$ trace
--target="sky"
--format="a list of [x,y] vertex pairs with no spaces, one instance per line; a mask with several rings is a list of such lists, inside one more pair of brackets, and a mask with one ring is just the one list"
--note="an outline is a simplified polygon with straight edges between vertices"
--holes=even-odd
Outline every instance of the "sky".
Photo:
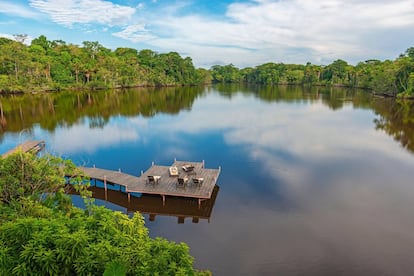
[[28,40],[44,35],[50,40],[62,40],[68,43],[79,45],[84,41],[97,41],[103,46],[114,50],[118,47],[129,47],[137,49],[151,49],[160,53],[177,52],[184,57],[191,57],[196,67],[209,68],[213,65],[233,64],[240,68],[259,65],[267,62],[305,64],[309,62],[320,65],[326,65],[337,59],[342,59],[353,65],[368,59],[391,60],[396,58],[408,48],[414,46],[414,0],[258,0],[222,1],[180,0],[176,1],[154,0],[0,0],[0,36],[12,38],[14,34],[28,34]]

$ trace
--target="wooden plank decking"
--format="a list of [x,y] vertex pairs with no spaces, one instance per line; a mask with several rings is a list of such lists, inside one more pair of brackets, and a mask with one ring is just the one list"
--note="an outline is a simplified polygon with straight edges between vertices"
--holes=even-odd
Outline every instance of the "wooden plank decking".
[[[124,186],[126,193],[136,193],[161,195],[165,204],[165,196],[171,196],[195,198],[199,200],[199,205],[201,204],[201,200],[210,199],[220,173],[221,169],[208,169],[204,168],[204,162],[175,161],[171,166],[152,165],[148,170],[139,177],[117,171],[107,170],[94,167],[78,167],[83,173],[93,179],[99,180],[105,183],[110,183]],[[1,155],[4,158],[19,150],[26,152],[32,152],[37,153],[45,147],[45,141],[27,141]],[[170,176],[169,167],[177,167],[178,171],[178,176]],[[148,183],[148,176],[156,176],[160,179],[155,183]],[[188,178],[186,185],[178,185],[178,178]],[[190,172],[184,171],[182,167],[186,165],[193,166],[194,169]],[[202,184],[193,184],[192,178],[203,179]]]
[[[139,177],[134,176],[116,171],[107,170],[103,169],[86,167],[80,167],[84,174],[90,177],[90,178],[124,186],[127,193],[136,192],[134,193],[153,194],[162,195],[165,202],[165,196],[170,196],[187,197],[199,199],[207,199],[211,198],[214,187],[220,173],[220,169],[204,169],[204,162],[195,162],[175,161],[172,166],[178,167],[179,176],[170,176],[169,171],[170,166],[162,166],[153,164],[150,168]],[[187,185],[183,186],[178,185],[178,177],[184,177],[186,175],[189,179]],[[148,176],[158,176],[161,178],[154,184],[148,183]],[[194,166],[194,171],[190,173],[185,172],[182,168],[185,165],[190,165]],[[192,178],[202,178],[204,179],[201,185],[196,185],[192,183]]]
[[44,141],[40,141],[34,140],[32,141],[27,141],[19,145],[3,154],[2,155],[3,158],[5,158],[10,155],[14,153],[19,150],[23,151],[24,152],[31,152],[36,153],[42,150],[45,146],[45,142]]

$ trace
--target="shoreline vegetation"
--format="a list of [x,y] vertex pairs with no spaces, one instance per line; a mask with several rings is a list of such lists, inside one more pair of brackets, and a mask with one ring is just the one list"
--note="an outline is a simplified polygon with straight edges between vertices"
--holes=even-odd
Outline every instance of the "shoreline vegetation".
[[[188,244],[174,242],[161,238],[151,238],[145,225],[144,217],[138,211],[131,217],[125,214],[94,205],[91,192],[87,190],[89,182],[72,162],[48,154],[38,157],[30,153],[19,151],[4,158],[0,156],[0,275],[166,275],[211,275],[210,271],[199,271],[193,268],[194,258],[190,255]],[[70,198],[65,191],[68,180],[84,200],[85,210],[73,206]],[[77,175],[68,179],[67,175]]]
[[277,63],[270,62],[253,67],[249,67],[240,69],[232,64],[224,65],[215,65],[208,69],[194,67],[191,57],[181,57],[177,52],[163,53],[158,53],[148,49],[138,50],[131,48],[119,48],[112,50],[104,47],[98,42],[84,41],[81,46],[67,43],[61,40],[50,41],[42,35],[32,40],[30,45],[24,44],[27,35],[15,35],[15,40],[0,38],[0,94],[23,93],[54,92],[65,90],[98,90],[143,87],[193,86],[215,83],[241,83],[267,85],[293,85],[361,88],[372,91],[375,95],[414,99],[414,47],[409,48],[394,60],[387,60],[383,61],[372,59],[361,62],[354,66],[341,59],[336,60],[328,65],[315,65],[308,62],[306,65]]

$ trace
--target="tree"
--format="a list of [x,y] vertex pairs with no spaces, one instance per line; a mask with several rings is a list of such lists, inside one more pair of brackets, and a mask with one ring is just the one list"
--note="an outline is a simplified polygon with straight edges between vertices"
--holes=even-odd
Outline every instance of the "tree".
[[331,84],[342,84],[346,82],[347,80],[346,75],[347,77],[347,71],[348,65],[346,61],[339,59],[338,59],[324,69],[329,72]]
[[396,69],[395,75],[396,79],[396,85],[399,93],[400,92],[404,92],[409,90],[410,74],[414,72],[414,60],[407,56],[407,57],[404,56],[399,58],[394,62]]
[[14,34],[13,36],[16,41],[22,44],[24,44],[27,39],[28,35],[26,34]]
[[94,60],[99,52],[100,52],[103,47],[99,42],[95,41],[93,42],[89,41],[85,41],[82,43],[84,47],[83,48],[89,55],[92,60]]
[[32,40],[31,42],[31,46],[37,45],[43,48],[46,54],[51,48],[51,44],[52,45],[51,41],[48,40],[45,35],[40,35],[39,37]]
[[229,65],[220,66],[222,65],[216,65],[211,68],[211,74],[214,82],[231,83],[236,83],[240,82],[243,78],[241,77],[240,70],[232,64],[227,64]]
[[[39,158],[32,154],[19,151],[13,154],[4,159],[0,158],[0,201],[7,204],[11,203],[22,198],[29,198],[37,202],[43,201],[45,196],[52,201],[61,198],[61,194],[64,193],[65,182],[65,175],[77,175],[80,173],[75,173],[76,168],[72,162],[56,157],[50,155],[46,155]],[[59,202],[53,202],[54,205]]]
[[410,59],[414,60],[414,47],[411,47],[407,49],[405,53],[407,57],[408,56]]
[[386,61],[374,67],[372,74],[372,78],[370,88],[376,93],[385,93],[390,95],[394,95],[397,93],[396,78],[396,71],[395,64],[390,61]]
[[[149,237],[148,230],[144,225],[144,218],[138,212],[132,217],[90,204],[87,212],[72,206],[69,197],[65,196],[63,191],[68,175],[80,175],[78,171],[71,161],[48,155],[39,158],[29,153],[17,152],[4,159],[0,158],[0,275],[169,275],[203,275],[193,269],[193,259],[188,252],[188,246],[182,243],[178,244],[159,238],[154,240]],[[83,196],[88,196],[82,177],[69,178],[69,183],[74,184]]]

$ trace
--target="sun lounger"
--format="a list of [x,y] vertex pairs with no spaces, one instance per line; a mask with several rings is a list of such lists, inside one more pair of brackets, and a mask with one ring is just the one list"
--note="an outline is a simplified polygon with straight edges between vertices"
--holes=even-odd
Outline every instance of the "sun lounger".
[[194,171],[194,166],[192,165],[186,165],[182,166],[182,169],[186,172],[190,172]]

